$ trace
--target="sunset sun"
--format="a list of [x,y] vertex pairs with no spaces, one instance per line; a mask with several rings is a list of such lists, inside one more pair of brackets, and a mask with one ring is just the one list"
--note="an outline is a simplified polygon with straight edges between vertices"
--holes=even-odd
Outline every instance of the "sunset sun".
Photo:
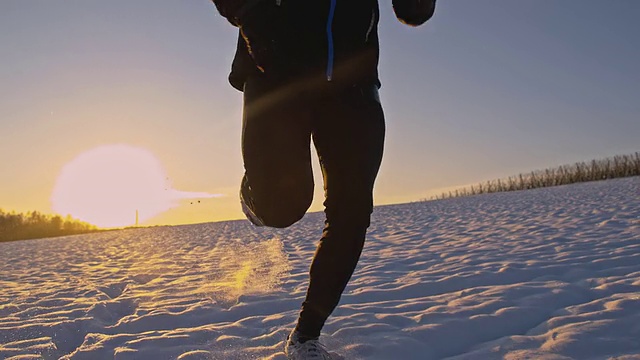
[[78,219],[103,227],[119,227],[135,224],[137,212],[141,222],[175,206],[177,199],[186,197],[187,193],[173,190],[168,182],[166,173],[158,159],[150,151],[127,145],[119,144],[98,147],[84,152],[65,165],[59,175],[51,198],[53,210],[64,215],[68,214]]

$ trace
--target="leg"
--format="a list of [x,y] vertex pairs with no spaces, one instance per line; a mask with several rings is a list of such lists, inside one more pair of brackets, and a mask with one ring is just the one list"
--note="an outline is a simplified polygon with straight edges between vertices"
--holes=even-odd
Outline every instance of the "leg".
[[313,195],[313,179],[310,152],[310,138],[311,130],[310,111],[301,100],[294,95],[283,94],[280,87],[264,78],[252,78],[245,84],[242,136],[242,149],[245,171],[241,187],[241,198],[254,223],[274,227],[287,227],[302,218],[311,203]]
[[298,320],[297,331],[305,337],[312,338],[318,337],[326,320],[336,307],[345,288],[356,266],[364,245],[366,230],[370,222],[370,217],[373,207],[373,188],[382,158],[385,128],[383,112],[377,94],[377,89],[372,88],[354,88],[333,98],[329,103],[322,106],[327,111],[322,118],[314,122],[313,134],[322,167],[325,187],[325,228],[310,269],[310,285]]

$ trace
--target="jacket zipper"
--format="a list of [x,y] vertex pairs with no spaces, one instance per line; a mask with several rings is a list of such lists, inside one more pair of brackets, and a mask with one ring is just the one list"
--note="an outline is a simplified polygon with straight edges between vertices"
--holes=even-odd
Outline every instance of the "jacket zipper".
[[327,23],[327,27],[326,29],[328,41],[328,57],[326,73],[327,81],[331,81],[333,76],[334,54],[334,48],[332,27],[335,9],[337,0],[331,0],[330,8]]

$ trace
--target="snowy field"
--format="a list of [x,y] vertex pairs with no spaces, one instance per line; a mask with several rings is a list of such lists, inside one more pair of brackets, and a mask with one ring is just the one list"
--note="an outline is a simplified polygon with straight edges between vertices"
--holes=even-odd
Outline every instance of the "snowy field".
[[[350,359],[581,359],[640,359],[640,177],[527,191],[376,208],[362,260],[337,310],[325,327],[322,338],[329,348]],[[0,244],[0,359],[283,359],[283,342],[294,323],[306,287],[307,271],[322,226],[323,214],[311,214],[289,230],[256,229],[244,221],[127,230],[88,235]]]

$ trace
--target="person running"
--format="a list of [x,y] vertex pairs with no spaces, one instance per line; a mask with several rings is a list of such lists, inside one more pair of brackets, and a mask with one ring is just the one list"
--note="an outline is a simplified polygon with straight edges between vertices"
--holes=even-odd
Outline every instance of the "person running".
[[[312,202],[314,184],[312,170],[310,147],[312,139],[319,158],[324,184],[324,205],[326,218],[322,235],[311,264],[309,286],[296,324],[285,344],[285,353],[289,359],[331,359],[330,355],[318,340],[325,322],[336,307],[361,255],[373,207],[373,187],[382,160],[385,132],[385,120],[379,97],[378,61],[379,57],[378,32],[379,11],[377,0],[213,0],[218,12],[239,30],[238,42],[229,77],[230,85],[243,92],[242,136],[241,143],[245,171],[240,188],[241,206],[248,219],[255,225],[282,228],[288,227],[302,218]],[[433,16],[436,0],[393,0],[394,12],[400,21],[412,26],[422,25]]]

